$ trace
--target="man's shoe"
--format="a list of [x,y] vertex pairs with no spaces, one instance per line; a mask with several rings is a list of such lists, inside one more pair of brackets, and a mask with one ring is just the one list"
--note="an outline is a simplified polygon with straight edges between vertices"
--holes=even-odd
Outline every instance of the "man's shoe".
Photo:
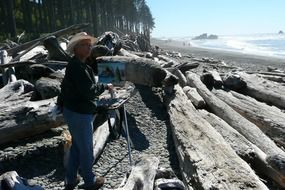
[[98,190],[99,189],[104,185],[105,179],[104,177],[96,177],[96,181],[94,185],[86,187],[85,186],[85,190]]
[[80,182],[80,176],[77,176],[75,184],[65,184],[65,186],[64,190],[74,190],[74,189]]

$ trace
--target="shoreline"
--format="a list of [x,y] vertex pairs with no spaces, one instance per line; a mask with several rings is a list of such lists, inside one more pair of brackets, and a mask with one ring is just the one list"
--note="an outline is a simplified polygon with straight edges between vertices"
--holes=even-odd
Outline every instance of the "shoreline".
[[275,57],[250,54],[246,54],[238,52],[218,50],[214,49],[189,46],[183,46],[182,42],[178,41],[167,41],[156,39],[151,39],[151,44],[156,45],[162,49],[166,50],[175,51],[179,52],[183,54],[188,54],[192,55],[197,58],[201,58],[205,57],[212,58],[224,61],[227,64],[231,66],[237,66],[252,71],[261,70],[266,71],[268,66],[275,67],[281,70],[285,70],[285,59]]

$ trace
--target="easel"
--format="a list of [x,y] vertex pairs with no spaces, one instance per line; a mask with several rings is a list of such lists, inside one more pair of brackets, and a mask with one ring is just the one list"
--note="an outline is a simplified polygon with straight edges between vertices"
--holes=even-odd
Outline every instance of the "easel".
[[[122,121],[122,126],[126,134],[127,143],[128,149],[128,155],[130,166],[132,166],[131,147],[131,141],[129,135],[128,125],[125,104],[130,98],[131,96],[129,92],[129,95],[126,97],[120,97],[111,99],[110,97],[106,98],[105,99],[103,94],[103,98],[98,101],[98,107],[103,107],[110,111],[114,111],[118,110],[120,112],[118,113],[123,113],[123,117],[121,118],[120,116],[120,118]],[[114,128],[114,127],[111,121],[110,122],[109,112],[108,115],[108,121],[110,130],[113,130]]]

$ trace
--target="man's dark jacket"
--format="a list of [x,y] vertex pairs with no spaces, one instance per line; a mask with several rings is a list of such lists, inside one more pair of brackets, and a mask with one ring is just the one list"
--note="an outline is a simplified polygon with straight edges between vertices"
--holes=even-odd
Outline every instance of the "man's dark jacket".
[[61,92],[58,98],[57,103],[59,106],[63,106],[75,112],[85,114],[94,114],[96,111],[96,101],[98,97],[106,88],[106,86],[102,84],[97,84],[95,80],[95,76],[91,67],[86,64],[81,62],[78,58],[74,57],[69,61],[67,66],[64,78],[61,85]]

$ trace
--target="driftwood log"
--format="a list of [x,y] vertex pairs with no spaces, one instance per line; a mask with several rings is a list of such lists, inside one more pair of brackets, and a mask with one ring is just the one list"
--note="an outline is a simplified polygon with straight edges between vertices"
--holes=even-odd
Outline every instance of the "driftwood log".
[[51,106],[55,103],[55,99],[50,99],[38,101],[30,101],[34,88],[34,86],[28,82],[23,80],[20,80],[15,82],[11,83],[0,89],[0,107],[1,111],[0,124],[0,144],[8,142],[17,140],[21,138],[27,137],[41,133],[53,127],[57,127],[63,124],[63,116],[58,117],[55,121],[49,116],[49,110]]
[[64,29],[59,30],[55,32],[51,33],[46,36],[30,41],[20,45],[13,48],[7,49],[8,55],[14,55],[21,51],[26,49],[33,45],[39,41],[42,41],[46,39],[47,37],[54,36],[58,37],[64,35],[68,34],[81,30],[81,29],[86,27],[90,24],[76,24]]
[[198,93],[196,88],[188,87],[190,86],[185,86],[183,89],[184,93],[185,93],[192,103],[196,108],[202,108],[206,106],[206,104],[202,97]]
[[158,168],[159,160],[157,157],[148,157],[144,156],[139,162],[135,164],[132,169],[130,175],[127,180],[125,185],[122,187],[115,190],[152,190],[154,186],[154,182],[157,168]]
[[203,118],[209,122],[223,137],[230,145],[240,157],[251,165],[254,169],[256,171],[272,179],[278,184],[282,187],[285,188],[285,181],[281,174],[270,166],[266,161],[266,154],[262,151],[256,146],[250,142],[242,135],[223,120],[215,115],[206,111],[207,110],[199,110],[199,112]]
[[269,106],[266,104],[258,101],[248,96],[243,95],[233,91],[228,92],[221,90],[214,90],[213,92],[217,97],[225,102],[229,105],[236,111],[246,118],[250,121],[257,125],[261,130],[276,142],[281,145],[285,147],[285,113],[279,109],[273,106]]
[[202,118],[179,86],[176,85],[176,95],[169,100],[168,111],[173,132],[176,149],[178,156],[184,182],[189,188],[193,187],[199,189],[268,189],[259,179],[247,163],[240,158],[223,138],[207,121]]
[[246,81],[246,87],[242,92],[261,101],[274,105],[281,108],[285,108],[285,95],[284,97],[285,91],[285,87],[277,83],[267,80],[264,79],[253,74],[247,74],[243,72],[239,72],[238,74],[245,83]]
[[278,76],[272,75],[257,74],[257,76],[261,77],[268,80],[280,83],[285,83],[285,77]]
[[132,82],[136,84],[140,84],[150,86],[163,86],[161,85],[170,86],[178,83],[178,81],[177,77],[171,74],[154,62],[153,60],[137,57],[115,56],[105,56],[103,57],[98,57],[97,60],[99,62],[121,62],[125,63],[125,68],[126,74],[125,76],[126,80]]
[[0,190],[43,190],[45,189],[37,185],[33,184],[31,184],[29,180],[26,179],[19,176],[16,171],[10,171],[5,173],[0,176]]
[[282,174],[284,179],[285,173],[285,154],[283,150],[282,150],[267,136],[254,124],[247,120],[228,105],[217,97],[207,89],[200,79],[199,76],[192,72],[188,72],[186,77],[190,86],[196,87],[198,92],[203,98],[206,102],[209,107],[214,113],[225,121],[234,128],[251,142],[263,151],[267,155],[266,160],[270,165],[271,167],[275,169]]

